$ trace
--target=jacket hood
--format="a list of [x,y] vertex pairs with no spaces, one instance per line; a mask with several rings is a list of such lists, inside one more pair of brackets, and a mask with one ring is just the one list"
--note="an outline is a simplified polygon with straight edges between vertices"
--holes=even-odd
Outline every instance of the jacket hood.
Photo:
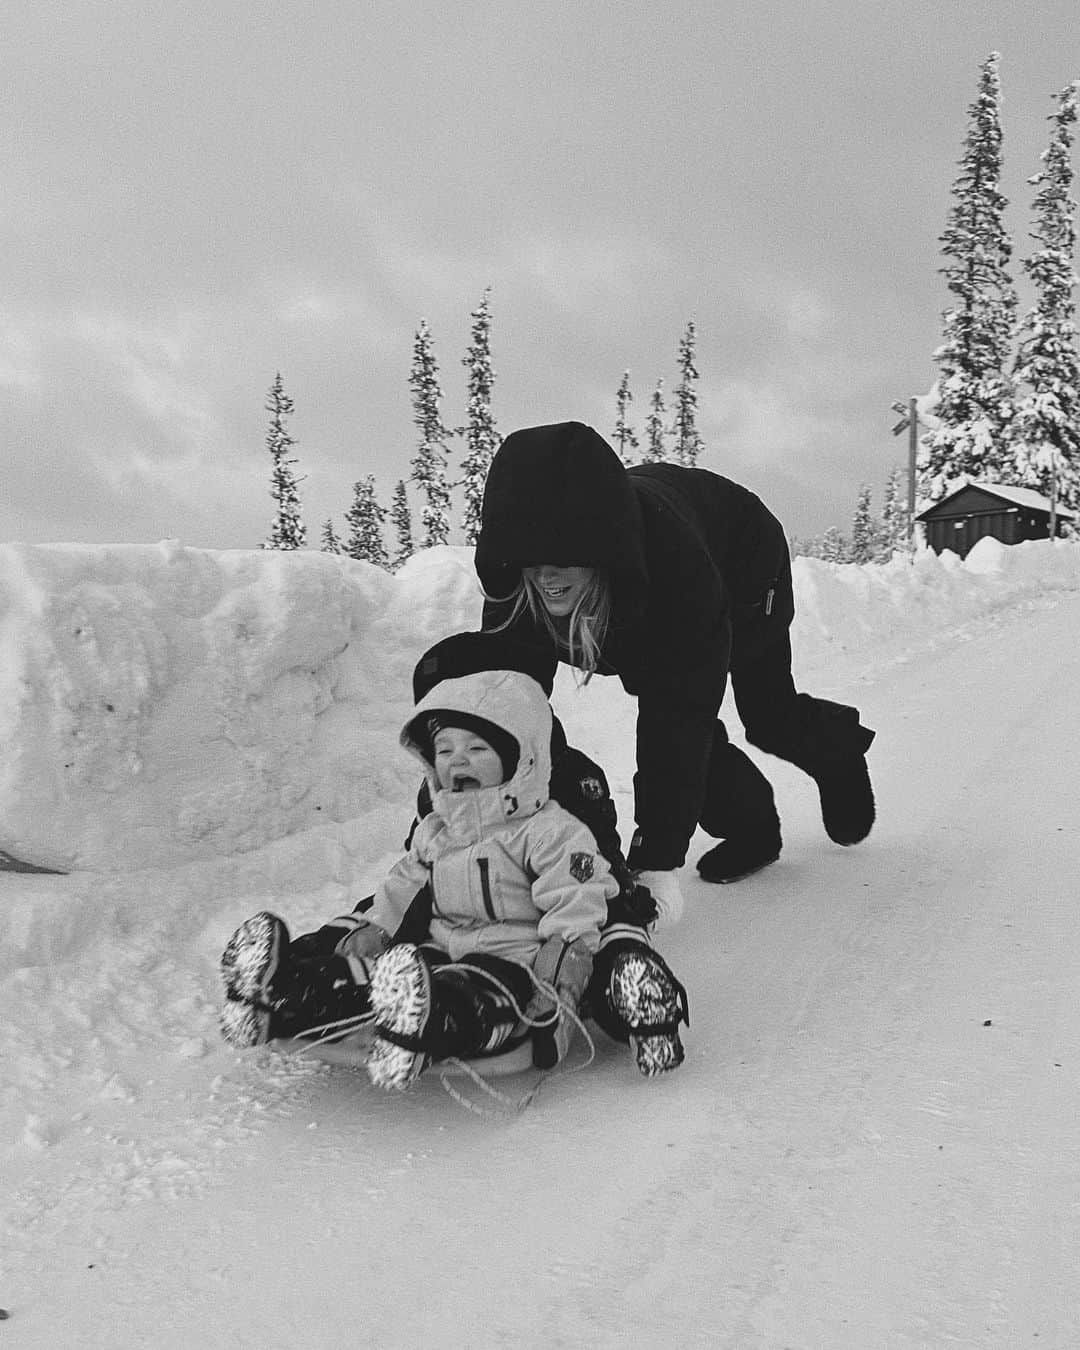
[[530,814],[541,808],[548,799],[551,770],[550,748],[553,716],[544,689],[533,678],[515,670],[488,670],[456,678],[444,679],[420,701],[405,724],[400,737],[401,744],[423,762],[435,806],[441,794],[433,764],[425,752],[432,742],[427,730],[428,719],[439,714],[460,714],[490,722],[516,741],[519,751],[517,765],[511,777],[498,787],[479,791],[497,794],[504,817]]
[[506,631],[467,631],[453,634],[435,644],[426,651],[414,667],[412,681],[414,702],[418,704],[436,685],[448,679],[494,670],[516,670],[530,676],[540,684],[549,698],[552,693],[556,662],[549,648],[525,641]]
[[492,460],[486,482],[475,560],[476,571],[486,594],[494,600],[506,599],[519,583],[522,567],[546,562],[606,569],[611,584],[615,622],[631,622],[640,616],[645,603],[647,584],[640,509],[630,478],[617,454],[594,429],[577,421],[521,429],[508,435]]

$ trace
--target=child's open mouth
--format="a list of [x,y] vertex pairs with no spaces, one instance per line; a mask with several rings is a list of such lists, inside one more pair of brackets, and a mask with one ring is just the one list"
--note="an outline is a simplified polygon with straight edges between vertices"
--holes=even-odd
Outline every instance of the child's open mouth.
[[452,776],[451,790],[454,792],[461,792],[471,790],[479,789],[481,785],[478,779],[469,775],[456,774]]

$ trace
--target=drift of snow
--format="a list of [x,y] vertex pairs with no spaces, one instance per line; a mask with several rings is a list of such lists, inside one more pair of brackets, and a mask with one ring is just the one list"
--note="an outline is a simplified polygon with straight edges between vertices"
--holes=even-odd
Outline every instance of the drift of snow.
[[[397,735],[409,707],[411,667],[425,647],[447,633],[478,626],[481,601],[468,550],[442,547],[417,554],[395,577],[368,564],[314,552],[209,552],[167,542],[156,547],[0,546],[0,741],[0,849],[53,868],[119,871],[235,855],[327,825],[348,823],[411,796],[414,765],[397,751]],[[1066,547],[1044,555],[984,540],[961,567],[955,555],[926,553],[882,567],[842,568],[799,557],[794,566],[798,612],[793,637],[797,670],[813,672],[827,665],[856,678],[868,658],[876,667],[931,639],[937,627],[988,613],[1049,586],[1076,585],[1077,551]]]
[[[328,554],[73,546],[0,546],[0,850],[70,876],[0,874],[0,1148],[4,1161],[2,1304],[18,1347],[244,1346],[618,1344],[841,1347],[1066,1344],[1075,1327],[1077,1147],[1054,1132],[1078,1107],[1075,977],[1075,714],[1048,739],[1051,693],[1080,674],[1080,547],[981,541],[965,561],[928,552],[865,568],[796,559],[795,667],[802,688],[858,704],[880,735],[871,755],[882,820],[859,850],[835,850],[824,841],[809,780],[763,756],[778,791],[786,838],[781,863],[740,887],[706,888],[686,869],[687,919],[659,942],[691,989],[688,1064],[658,1084],[637,1079],[629,1053],[598,1038],[598,1060],[584,1075],[557,1074],[525,1115],[476,1120],[429,1082],[403,1099],[383,1100],[347,1071],[266,1051],[238,1057],[217,1040],[217,956],[233,927],[257,908],[274,908],[298,931],[351,907],[397,855],[411,816],[416,765],[397,745],[416,658],[441,635],[478,625],[481,602],[469,550],[438,547],[415,556],[396,576]],[[627,836],[632,814],[633,706],[612,679],[579,691],[563,669],[553,699],[570,737],[607,768]],[[1039,1262],[1027,1206],[1051,1225]],[[941,1147],[939,1185],[912,1178]],[[1008,927],[1019,948],[1008,961],[990,941]],[[964,1020],[938,1029],[921,1003]]]

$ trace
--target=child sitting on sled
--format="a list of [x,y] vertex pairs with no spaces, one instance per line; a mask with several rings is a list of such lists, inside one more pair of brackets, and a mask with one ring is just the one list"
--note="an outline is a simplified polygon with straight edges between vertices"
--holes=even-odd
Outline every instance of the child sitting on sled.
[[[409,852],[378,891],[347,916],[290,943],[284,924],[272,914],[257,914],[234,934],[221,961],[228,999],[221,1019],[226,1040],[241,1047],[280,1037],[320,1037],[376,1018],[372,1077],[391,1086],[407,1085],[428,1061],[507,1049],[510,1037],[531,1037],[535,1064],[548,1068],[563,1056],[602,926],[605,947],[589,1009],[613,1036],[634,1041],[640,1071],[649,1075],[675,1067],[683,1058],[677,1027],[686,1016],[685,992],[647,942],[640,901],[625,877],[618,886],[590,831],[548,796],[549,747],[559,747],[560,791],[583,807],[611,806],[600,769],[552,734],[552,715],[542,688],[520,670],[488,670],[483,662],[496,656],[532,671],[516,650],[490,652],[490,634],[459,634],[436,645],[417,666],[413,688],[421,699],[401,738],[427,768],[421,810],[430,812],[416,827]],[[619,870],[625,871],[614,832],[602,814],[597,821]],[[484,774],[467,773],[470,744],[484,756]]]

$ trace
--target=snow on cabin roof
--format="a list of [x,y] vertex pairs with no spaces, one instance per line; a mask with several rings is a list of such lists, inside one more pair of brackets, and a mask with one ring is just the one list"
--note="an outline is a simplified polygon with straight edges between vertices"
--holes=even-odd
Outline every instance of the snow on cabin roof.
[[[1042,510],[1047,512],[1051,511],[1051,500],[1033,489],[1023,488],[977,481],[973,481],[971,485],[996,495],[1026,508]],[[1059,517],[1073,517],[1074,513],[1058,504],[1056,510]]]
[[[1049,498],[1032,489],[992,483],[972,479],[962,484],[933,505],[940,506],[967,488],[978,489],[1020,507],[1042,511],[1048,514],[1051,510],[1051,503]],[[1075,519],[1074,512],[1058,504],[1056,508],[1056,513],[1059,519]]]

